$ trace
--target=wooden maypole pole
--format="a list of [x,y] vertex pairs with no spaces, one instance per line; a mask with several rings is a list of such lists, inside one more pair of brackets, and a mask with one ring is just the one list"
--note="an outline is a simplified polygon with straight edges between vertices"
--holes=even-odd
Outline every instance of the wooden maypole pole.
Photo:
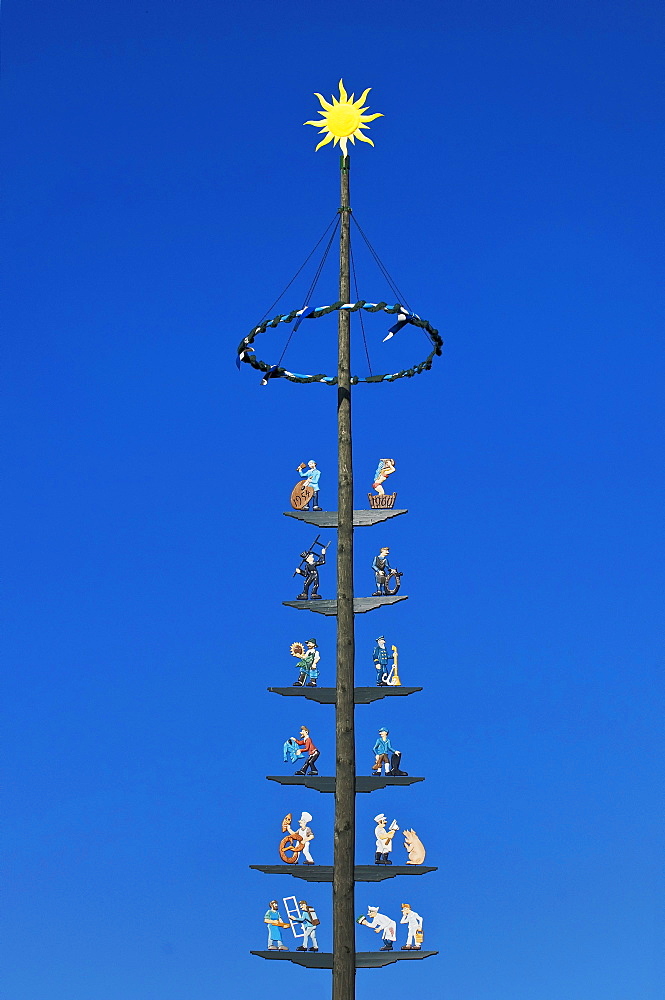
[[[355,925],[354,914],[355,808],[354,668],[355,649],[353,591],[353,483],[351,417],[350,316],[347,309],[338,312],[338,481],[336,697],[336,789],[334,835],[333,899],[333,1000],[352,1000],[355,996]],[[340,176],[341,180],[339,298],[344,304],[350,302],[350,246],[349,155],[340,157]]]

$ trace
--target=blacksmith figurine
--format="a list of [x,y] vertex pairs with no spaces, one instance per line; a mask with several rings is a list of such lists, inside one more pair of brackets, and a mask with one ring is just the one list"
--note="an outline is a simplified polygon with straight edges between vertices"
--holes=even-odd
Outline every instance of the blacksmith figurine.
[[319,586],[319,578],[318,567],[324,565],[326,560],[325,557],[327,546],[322,547],[319,556],[314,552],[312,547],[309,551],[300,553],[301,558],[304,562],[304,566],[296,568],[295,573],[301,575],[305,578],[302,591],[295,600],[318,600],[322,599],[318,592]]

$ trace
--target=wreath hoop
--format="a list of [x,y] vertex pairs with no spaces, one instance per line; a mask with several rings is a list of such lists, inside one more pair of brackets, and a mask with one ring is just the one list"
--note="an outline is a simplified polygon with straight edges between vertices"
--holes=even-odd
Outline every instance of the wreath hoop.
[[444,342],[435,328],[427,321],[399,304],[389,306],[386,302],[372,303],[361,300],[354,303],[339,302],[311,309],[307,307],[285,314],[281,314],[254,327],[238,346],[236,363],[239,369],[241,362],[251,365],[255,369],[264,373],[263,385],[271,378],[284,378],[300,384],[321,383],[328,385],[337,385],[337,377],[323,374],[303,374],[291,372],[279,365],[271,365],[257,358],[252,345],[256,338],[270,328],[275,328],[281,323],[289,323],[306,319],[316,319],[336,311],[344,310],[355,312],[361,309],[367,312],[382,312],[398,316],[398,322],[390,329],[387,340],[407,324],[424,329],[433,345],[433,349],[424,360],[413,367],[392,373],[362,377],[352,375],[350,384],[391,382],[404,377],[410,378],[431,368],[435,355],[441,355]]

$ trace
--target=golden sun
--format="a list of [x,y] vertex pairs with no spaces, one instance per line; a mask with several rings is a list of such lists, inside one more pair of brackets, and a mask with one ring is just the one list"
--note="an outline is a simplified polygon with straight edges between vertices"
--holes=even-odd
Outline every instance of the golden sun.
[[362,106],[371,88],[367,88],[359,99],[354,102],[354,95],[348,96],[343,85],[343,81],[339,80],[340,98],[332,97],[332,104],[328,103],[321,94],[315,93],[318,98],[323,109],[321,121],[309,121],[303,124],[311,125],[316,127],[321,126],[320,133],[327,133],[325,138],[317,145],[316,150],[333,140],[334,145],[339,144],[343,155],[347,156],[347,139],[354,143],[356,138],[364,142],[375,145],[371,140],[360,131],[369,127],[366,123],[384,115],[380,113],[369,115],[363,114],[368,109]]

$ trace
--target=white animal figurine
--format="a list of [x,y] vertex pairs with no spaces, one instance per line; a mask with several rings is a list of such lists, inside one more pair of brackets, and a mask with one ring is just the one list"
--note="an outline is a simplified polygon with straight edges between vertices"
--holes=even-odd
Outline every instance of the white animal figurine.
[[414,830],[405,829],[403,832],[405,839],[404,845],[408,853],[408,859],[407,864],[412,865],[419,865],[423,864],[426,854],[425,847]]

